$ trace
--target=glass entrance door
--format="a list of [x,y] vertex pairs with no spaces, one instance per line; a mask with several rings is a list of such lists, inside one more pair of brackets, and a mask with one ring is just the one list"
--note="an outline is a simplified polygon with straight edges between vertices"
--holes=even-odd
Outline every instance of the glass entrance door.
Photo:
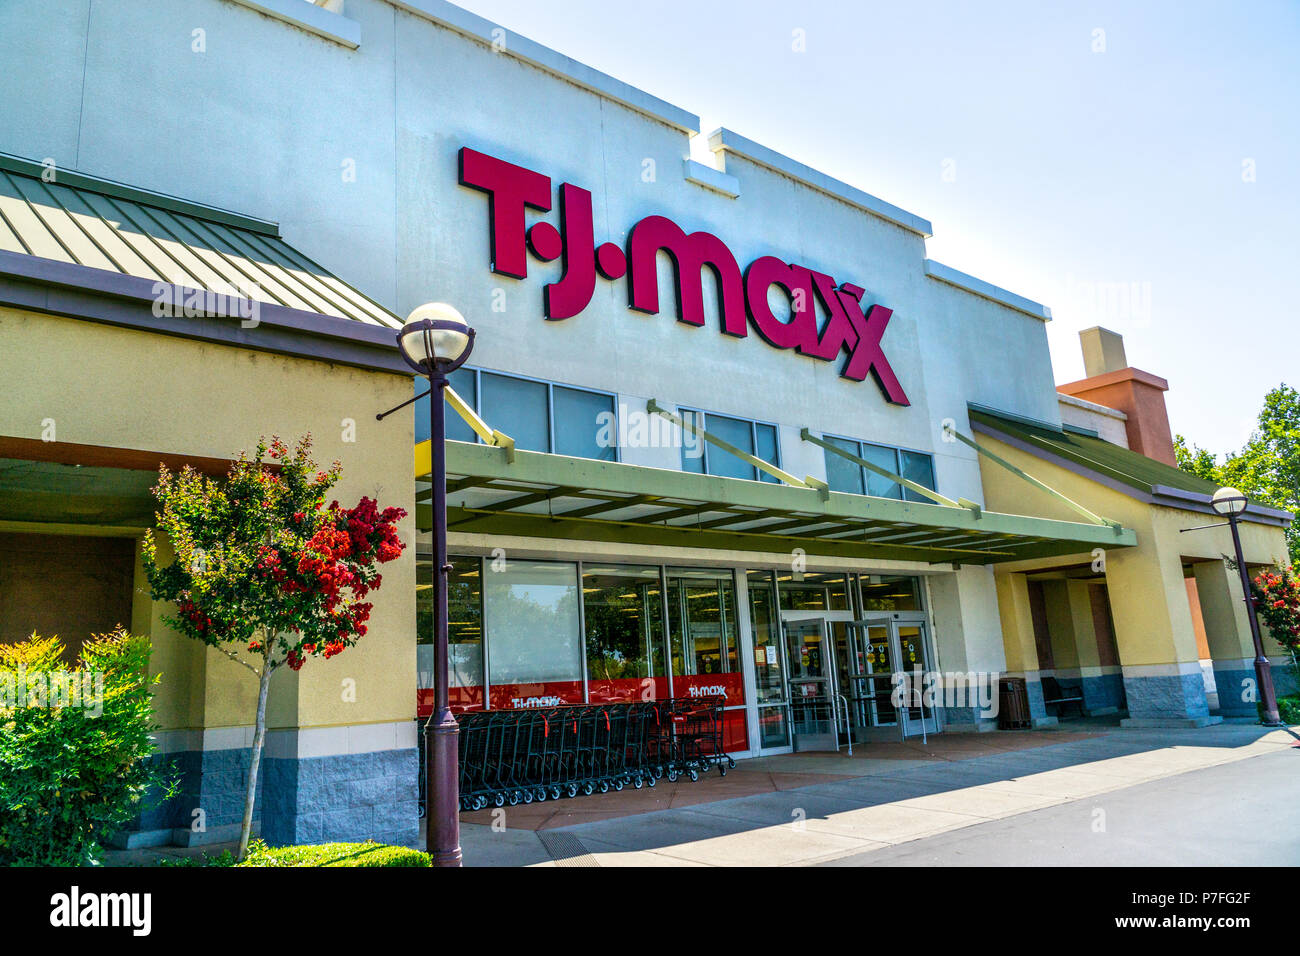
[[[848,726],[843,730],[856,741],[897,739],[937,730],[933,711],[918,695],[923,688],[922,675],[929,669],[923,623],[898,622],[890,618],[867,618],[845,626],[842,639],[837,639],[838,680],[840,691],[847,698]],[[900,675],[908,678],[896,695]]]
[[898,736],[899,714],[892,701],[894,662],[897,658],[892,631],[892,622],[887,620],[856,622],[851,630],[856,647],[853,663],[853,672],[848,679],[852,692],[849,696],[849,707],[855,739],[887,739]]
[[820,618],[790,621],[786,623],[787,672],[789,676],[791,719],[794,751],[836,750],[838,745],[833,694],[834,659],[826,621]]
[[924,686],[920,677],[930,670],[924,624],[920,623],[892,622],[895,653],[899,669],[912,675],[912,680],[903,686],[911,693],[905,694],[899,712],[904,737],[916,736],[936,732],[938,728],[933,708],[922,694]]

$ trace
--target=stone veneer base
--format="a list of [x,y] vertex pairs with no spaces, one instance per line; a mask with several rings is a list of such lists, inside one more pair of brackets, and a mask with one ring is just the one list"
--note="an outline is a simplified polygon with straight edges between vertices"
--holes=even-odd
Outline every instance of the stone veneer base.
[[[413,747],[395,750],[303,758],[274,758],[263,754],[252,831],[273,845],[372,841],[413,847],[419,836],[417,796],[418,751]],[[175,798],[145,810],[131,827],[107,841],[118,849],[153,846],[200,846],[237,840],[241,826],[251,754],[249,747],[203,751],[181,751],[153,758],[174,767],[181,785]]]
[[[1254,687],[1256,680],[1254,668],[1244,669],[1239,667],[1229,668],[1222,668],[1215,666],[1214,671],[1215,681],[1218,691],[1218,706],[1216,710],[1220,715],[1235,717],[1254,717],[1258,714],[1256,704],[1252,701],[1247,702],[1241,699],[1244,686]],[[1250,685],[1242,685],[1247,679]]]
[[[1124,687],[1129,717],[1123,726],[1205,726],[1205,723],[1189,723],[1209,719],[1209,710],[1205,692],[1203,677],[1198,668],[1196,672],[1173,674],[1138,675],[1124,674]],[[1140,724],[1135,721],[1177,721],[1173,723]]]
[[282,845],[373,840],[389,844],[411,846],[418,840],[418,751],[414,748],[395,750],[301,758],[271,758],[266,761],[266,793],[262,820],[264,839],[272,845]]

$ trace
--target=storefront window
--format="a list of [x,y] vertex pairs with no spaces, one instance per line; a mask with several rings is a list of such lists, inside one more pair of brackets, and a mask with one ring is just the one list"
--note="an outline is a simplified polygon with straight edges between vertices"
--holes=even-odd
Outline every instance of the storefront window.
[[[901,468],[900,475],[930,490],[935,488],[933,461],[932,457],[926,454],[901,450],[900,455]],[[907,501],[928,502],[926,498],[909,489],[904,489]]]
[[[897,451],[893,448],[863,442],[861,457],[869,462],[894,474],[898,473]],[[894,482],[869,470],[864,469],[868,495],[896,499],[903,497],[901,486]]]
[[662,588],[659,568],[616,565],[604,566],[585,565],[582,582],[589,698],[593,702],[668,697],[665,667]]
[[[864,478],[864,469],[858,464],[832,452],[828,452],[825,457],[828,484],[833,491],[860,495],[865,493]],[[824,441],[853,455],[860,456],[860,443],[852,440],[825,436]]]
[[[779,464],[779,454],[777,432],[775,425],[761,423],[755,423],[755,456],[772,464]],[[778,479],[764,471],[758,471],[757,476],[758,480],[771,483],[779,483]]]
[[[449,384],[471,408],[477,408],[477,397],[476,376],[474,370],[462,367],[448,375]],[[478,437],[461,416],[448,406],[445,416],[446,439],[474,443]],[[430,440],[429,406],[430,398],[426,396],[417,400],[414,406],[414,422],[415,440],[416,444]],[[428,380],[417,375],[414,379],[415,394],[421,394],[428,391]]]
[[508,560],[503,569],[486,571],[484,584],[485,614],[488,633],[489,674],[493,707],[525,707],[583,700],[581,636],[579,626],[579,592],[577,566],[568,563]]
[[484,372],[480,376],[481,389],[480,414],[492,427],[512,436],[518,449],[544,452],[550,452],[549,429],[548,387],[546,383]]
[[616,460],[617,431],[614,427],[614,399],[611,395],[560,386],[553,386],[554,451],[558,454],[608,461]]
[[[449,652],[448,656],[450,704],[457,709],[481,709],[483,702],[483,656],[481,559],[468,557],[449,558],[452,569],[448,577]],[[433,580],[431,559],[417,560],[417,664],[419,685],[423,691],[433,686]],[[431,692],[420,696],[431,698]]]
[[920,594],[920,582],[918,578],[897,576],[863,575],[861,579],[861,596],[864,610],[891,611],[914,611],[922,609]]
[[778,612],[772,573],[752,571],[747,575],[755,666],[755,680],[758,703],[785,700],[785,686],[783,672]]
[[[932,455],[848,439],[824,436],[826,443],[865,460],[878,467],[933,490],[935,486]],[[828,450],[825,455],[827,481],[833,491],[923,502],[929,500],[889,479]]]
[[706,474],[706,454],[707,442],[689,429],[705,429],[703,412],[682,408],[678,415],[689,428],[682,428],[681,466],[683,471],[700,474]]
[[739,673],[734,587],[732,571],[704,571],[692,569],[670,569],[668,573],[669,620],[673,675],[711,675],[723,673]]
[[847,610],[849,606],[847,578],[845,574],[802,572],[778,572],[781,606],[786,611],[823,610]]
[[[704,430],[742,451],[779,467],[779,450],[776,426],[770,424],[682,408],[678,412],[686,424]],[[739,457],[690,434],[683,436],[682,469],[689,472],[776,483],[777,479],[749,464]]]
[[747,748],[744,683],[738,652],[739,637],[733,572],[729,570],[671,569],[667,569],[670,646],[673,678],[673,696],[678,697],[720,696],[724,697],[723,732],[724,749],[731,751]]

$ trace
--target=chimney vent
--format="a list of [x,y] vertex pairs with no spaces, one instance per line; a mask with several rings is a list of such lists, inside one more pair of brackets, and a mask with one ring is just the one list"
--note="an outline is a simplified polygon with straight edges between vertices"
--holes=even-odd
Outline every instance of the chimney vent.
[[1122,335],[1098,326],[1081,331],[1079,335],[1082,347],[1086,377],[1090,378],[1111,372],[1115,372],[1128,367]]

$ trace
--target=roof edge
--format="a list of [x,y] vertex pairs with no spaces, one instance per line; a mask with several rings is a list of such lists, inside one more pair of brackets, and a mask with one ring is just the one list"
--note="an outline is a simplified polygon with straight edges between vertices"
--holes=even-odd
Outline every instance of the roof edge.
[[868,193],[744,137],[725,127],[720,127],[709,135],[709,147],[714,152],[733,152],[742,157],[778,172],[926,238],[933,236],[932,224],[927,220]]
[[699,134],[700,118],[696,115],[514,32],[492,21],[443,0],[385,0],[393,7],[459,33],[545,71],[691,135]]
[[1062,384],[1056,386],[1057,390],[1063,394],[1070,395],[1128,381],[1135,381],[1163,391],[1169,391],[1169,385],[1167,380],[1159,376],[1132,366],[1121,369]]
[[[1147,504],[1218,516],[1212,507],[1210,495],[1157,484],[1149,486],[1149,491],[1125,483],[1102,472],[1069,458],[1038,446],[983,422],[972,421],[972,430],[1008,445],[1033,457],[1057,466],[1126,496]],[[1291,513],[1258,504],[1249,504],[1242,514],[1245,520],[1283,528],[1295,518]],[[1061,430],[1027,418],[968,403],[969,409],[1012,422],[1050,428],[1065,434]]]
[[967,411],[972,411],[1030,426],[1046,429],[1064,435],[1064,426],[1022,415],[972,401],[967,401]]
[[180,288],[167,283],[85,266],[0,250],[0,305],[136,330],[410,376],[411,372],[398,352],[394,328],[261,302],[257,303],[257,325],[243,325],[240,309],[228,307],[238,300],[215,298],[219,311],[193,316],[158,314],[159,287]]
[[1052,316],[1050,308],[936,261],[927,258],[924,263],[926,275],[937,280],[1008,307],[1045,322],[1051,322]]

